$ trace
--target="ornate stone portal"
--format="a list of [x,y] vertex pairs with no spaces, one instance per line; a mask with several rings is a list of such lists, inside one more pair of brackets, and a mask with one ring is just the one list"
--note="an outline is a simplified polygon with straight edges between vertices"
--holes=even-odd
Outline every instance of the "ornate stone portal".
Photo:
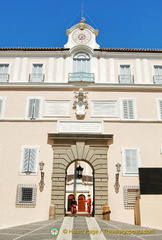
[[105,203],[108,203],[108,185],[107,156],[108,146],[112,143],[113,137],[112,135],[108,135],[78,134],[49,134],[49,139],[52,140],[52,144],[54,153],[53,158],[52,186],[51,199],[51,204],[54,204],[56,208],[56,217],[60,217],[65,215],[65,193],[66,187],[65,185],[66,171],[69,165],[73,162],[78,160],[87,162],[91,166],[93,170],[94,182],[94,215],[102,215],[102,207]]

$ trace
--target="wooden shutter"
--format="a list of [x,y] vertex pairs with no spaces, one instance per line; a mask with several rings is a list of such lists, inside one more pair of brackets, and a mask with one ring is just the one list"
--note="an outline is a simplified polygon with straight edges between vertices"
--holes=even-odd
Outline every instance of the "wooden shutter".
[[35,173],[36,171],[36,162],[37,152],[37,148],[24,148],[23,160],[22,171],[22,172],[29,173]]
[[33,99],[35,98],[29,100],[28,118],[32,119],[39,118],[39,114],[40,110],[39,112],[40,106],[40,99]]
[[138,173],[138,150],[136,149],[125,149],[125,153],[124,151],[125,157],[125,173]]
[[133,100],[123,100],[123,118],[126,119],[134,119],[135,118],[134,113],[134,107]]

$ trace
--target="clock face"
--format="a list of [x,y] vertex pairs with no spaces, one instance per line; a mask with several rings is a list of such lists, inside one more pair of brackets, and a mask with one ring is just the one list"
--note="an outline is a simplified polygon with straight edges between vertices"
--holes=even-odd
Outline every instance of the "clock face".
[[84,44],[88,43],[91,39],[91,35],[89,31],[87,30],[83,30],[77,29],[79,30],[75,30],[72,35],[73,41],[76,43],[80,44]]

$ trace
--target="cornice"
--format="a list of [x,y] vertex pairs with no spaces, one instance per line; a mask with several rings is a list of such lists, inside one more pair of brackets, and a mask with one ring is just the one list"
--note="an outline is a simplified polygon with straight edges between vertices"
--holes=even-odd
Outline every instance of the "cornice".
[[0,83],[0,90],[4,90],[15,91],[16,89],[20,90],[20,89],[25,91],[30,90],[50,91],[58,90],[63,91],[69,91],[78,90],[79,88],[83,88],[84,90],[95,91],[116,91],[120,92],[124,91],[135,92],[162,92],[162,84],[117,84],[93,83],[70,83],[66,82],[62,83],[41,83],[43,84],[37,83],[21,83],[15,82],[17,83],[13,83],[9,82],[11,83]]

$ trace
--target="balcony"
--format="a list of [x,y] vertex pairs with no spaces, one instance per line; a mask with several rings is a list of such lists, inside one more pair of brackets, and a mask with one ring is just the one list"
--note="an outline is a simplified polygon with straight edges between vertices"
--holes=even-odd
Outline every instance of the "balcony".
[[134,82],[134,76],[132,75],[119,75],[118,77],[119,83],[124,84],[133,84]]
[[44,74],[29,74],[29,82],[44,82]]
[[0,82],[8,82],[9,80],[9,74],[4,73],[0,73]]
[[154,84],[162,84],[162,75],[155,75],[154,74],[153,79]]
[[94,73],[77,72],[76,72],[72,73],[69,73],[68,76],[68,82],[94,82]]

